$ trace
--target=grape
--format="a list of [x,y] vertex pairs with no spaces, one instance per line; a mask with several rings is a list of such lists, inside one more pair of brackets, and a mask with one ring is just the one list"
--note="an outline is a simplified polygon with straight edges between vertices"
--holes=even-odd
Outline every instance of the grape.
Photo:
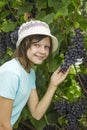
[[64,61],[61,65],[61,70],[62,72],[66,72],[70,65],[71,67],[72,64],[76,64],[76,63],[80,64],[84,61],[86,60],[86,51],[84,47],[84,38],[82,34],[82,30],[79,28],[77,28],[74,30],[75,34],[72,39],[71,42],[72,40],[72,46],[69,46],[67,51],[64,56]]

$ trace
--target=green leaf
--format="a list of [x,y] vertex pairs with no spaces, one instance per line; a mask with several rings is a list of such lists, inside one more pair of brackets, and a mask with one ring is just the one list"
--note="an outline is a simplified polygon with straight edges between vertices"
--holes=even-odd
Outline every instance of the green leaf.
[[44,117],[42,119],[38,121],[32,118],[31,117],[31,122],[36,129],[38,130],[42,130],[43,128],[46,124]]
[[11,21],[4,21],[2,25],[1,30],[4,32],[9,32],[14,30],[17,25],[18,24]]
[[32,10],[33,6],[34,5],[27,3],[22,4],[24,5],[19,6],[18,11],[18,15],[25,14],[23,13],[30,12]]
[[55,11],[56,10],[57,12],[57,10],[63,6],[63,5],[60,1],[56,0],[55,1],[51,0],[48,0],[48,5],[49,7],[53,7]]
[[72,4],[76,7],[74,8],[78,8],[79,5],[80,7],[80,1],[78,0],[72,0]]
[[62,116],[58,118],[58,122],[61,126],[65,124],[65,121],[63,116]]
[[0,2],[0,9],[4,7],[6,3],[7,2],[1,1]]
[[57,119],[58,119],[57,115],[57,111],[56,113],[53,107],[52,111],[48,112],[47,113],[47,118],[49,123],[55,123],[53,122],[57,123]]
[[49,13],[51,14],[46,15],[42,20],[48,23],[49,24],[53,22],[55,14],[53,13]]
[[58,67],[58,59],[53,58],[50,62],[49,67],[49,72],[54,72]]
[[[67,89],[66,95],[68,98],[68,99],[72,101],[73,100],[81,96],[81,90],[79,86],[75,84],[74,85],[70,84],[72,85]],[[73,81],[74,81],[74,80],[73,79]]]
[[13,51],[9,48],[7,49],[7,53],[10,57],[11,56],[13,55]]
[[56,14],[55,16],[55,20],[56,19],[61,16],[64,17],[68,15],[68,9],[66,7],[62,7],[64,8],[59,9]]
[[36,6],[38,9],[39,12],[42,8],[43,9],[47,7],[47,1],[45,0],[37,0],[36,5]]
[[68,7],[68,5],[72,2],[69,0],[62,0],[63,5],[66,7]]
[[45,11],[41,11],[36,14],[36,19],[42,19],[46,16],[46,12]]
[[13,3],[13,1],[9,2],[11,3],[13,8],[16,9],[21,5],[23,4],[23,1],[19,0],[15,0]]

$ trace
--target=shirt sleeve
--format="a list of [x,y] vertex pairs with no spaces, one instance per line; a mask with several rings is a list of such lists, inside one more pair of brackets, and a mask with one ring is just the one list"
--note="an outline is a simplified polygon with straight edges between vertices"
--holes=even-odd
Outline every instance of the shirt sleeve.
[[36,77],[35,72],[32,68],[31,70],[31,76],[32,84],[32,88],[30,89],[35,89],[36,87]]
[[19,83],[19,79],[17,75],[11,72],[1,72],[0,75],[0,96],[7,98],[14,99],[16,95],[16,93],[18,89]]

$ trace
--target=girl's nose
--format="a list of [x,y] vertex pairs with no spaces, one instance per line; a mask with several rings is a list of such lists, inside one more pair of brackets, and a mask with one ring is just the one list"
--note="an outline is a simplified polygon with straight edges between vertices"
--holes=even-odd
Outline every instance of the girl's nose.
[[41,53],[45,53],[45,48],[44,47],[40,47],[40,51]]

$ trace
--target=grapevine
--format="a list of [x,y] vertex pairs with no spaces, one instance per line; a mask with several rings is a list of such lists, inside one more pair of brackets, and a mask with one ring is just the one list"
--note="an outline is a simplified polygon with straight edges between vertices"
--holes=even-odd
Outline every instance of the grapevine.
[[76,77],[76,82],[78,82],[80,87],[82,88],[82,91],[85,96],[87,96],[87,74],[85,74],[79,73]]
[[[81,64],[86,61],[86,51],[84,45],[84,38],[82,30],[80,28],[76,28],[74,31],[74,35],[71,41],[71,46],[68,47],[68,51],[66,52],[64,57],[64,61],[61,66],[61,70],[63,73],[67,71],[67,70],[71,65],[75,65],[74,66],[77,76],[77,82],[79,82],[79,83],[82,87],[83,92],[87,94],[86,92],[87,90],[87,75],[79,74],[78,73],[76,67],[77,64]],[[65,123],[65,129],[63,130],[80,130],[80,120],[81,120],[83,115],[86,114],[87,106],[87,100],[85,96],[86,95],[82,95],[85,97],[80,97],[78,100],[70,102],[70,101],[63,99],[59,100],[54,102],[54,110],[56,110],[58,118],[64,118],[65,122],[67,121],[67,123]],[[50,129],[46,127],[47,128],[46,130]]]

